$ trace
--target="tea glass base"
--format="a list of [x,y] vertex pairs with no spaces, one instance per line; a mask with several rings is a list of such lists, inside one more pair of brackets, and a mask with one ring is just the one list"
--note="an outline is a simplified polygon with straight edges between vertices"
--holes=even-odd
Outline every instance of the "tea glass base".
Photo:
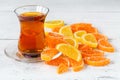
[[27,58],[20,54],[18,50],[17,43],[16,41],[16,43],[14,42],[10,44],[4,49],[5,54],[9,57],[17,61],[31,63],[33,63],[42,61],[40,57],[34,58]]

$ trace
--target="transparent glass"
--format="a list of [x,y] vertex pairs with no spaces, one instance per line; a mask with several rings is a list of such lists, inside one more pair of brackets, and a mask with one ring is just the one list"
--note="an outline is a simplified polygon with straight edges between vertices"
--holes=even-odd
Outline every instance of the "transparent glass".
[[[45,39],[44,26],[44,22],[47,15],[49,11],[50,10],[46,7],[37,5],[27,5],[25,6],[19,7],[14,10],[14,11],[18,18],[20,23],[20,34],[17,47],[18,49],[16,53],[16,55],[21,59],[25,59],[21,61],[25,61],[24,60],[28,62],[30,61],[31,63],[33,59],[33,62],[37,61],[41,61],[40,56],[41,58],[41,53],[43,50],[45,46],[45,41],[44,43]],[[5,52],[7,53],[7,49]]]

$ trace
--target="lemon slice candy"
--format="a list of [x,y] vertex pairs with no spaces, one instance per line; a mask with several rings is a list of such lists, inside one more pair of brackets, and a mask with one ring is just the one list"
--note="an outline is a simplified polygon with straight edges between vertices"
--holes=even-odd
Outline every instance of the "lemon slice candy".
[[60,28],[59,33],[62,34],[67,37],[72,37],[73,39],[73,34],[71,29],[70,26],[64,26]]
[[82,37],[82,43],[85,44],[86,44],[93,48],[96,48],[98,44],[96,39],[94,35],[90,33],[86,33],[88,34],[84,34]]
[[64,26],[64,21],[62,20],[53,20],[49,21],[46,21],[44,24],[45,27],[47,28],[51,28],[52,29],[56,27],[60,27]]
[[58,51],[63,53],[63,54],[76,61],[80,61],[82,59],[81,52],[76,48],[71,45],[66,44],[62,43],[60,45],[59,43],[56,47],[56,48]]
[[85,34],[87,34],[87,32],[83,30],[81,30],[74,33],[74,35],[75,39],[79,42],[82,43],[82,36]]
[[78,43],[76,39],[72,38],[64,38],[64,40],[68,42],[68,43],[76,48],[78,48]]

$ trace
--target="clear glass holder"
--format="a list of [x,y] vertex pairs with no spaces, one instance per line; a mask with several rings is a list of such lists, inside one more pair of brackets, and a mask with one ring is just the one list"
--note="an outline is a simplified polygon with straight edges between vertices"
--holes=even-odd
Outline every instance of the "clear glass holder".
[[[4,51],[7,56],[18,61],[25,62],[37,62],[41,61],[41,53],[45,46],[44,43],[45,39],[44,26],[44,22],[47,15],[49,11],[50,10],[46,7],[38,5],[24,5],[26,6],[22,6],[15,9],[14,11],[16,15],[17,16],[20,23],[20,33],[18,41],[8,45],[5,49]],[[36,56],[33,55],[38,55]],[[19,51],[18,49],[19,47]],[[27,56],[28,55],[30,56]]]

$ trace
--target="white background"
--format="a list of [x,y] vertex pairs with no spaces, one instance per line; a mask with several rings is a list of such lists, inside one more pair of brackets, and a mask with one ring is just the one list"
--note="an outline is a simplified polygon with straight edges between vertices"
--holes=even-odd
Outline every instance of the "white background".
[[[109,31],[110,35],[112,30],[115,33],[113,34],[119,35],[120,33],[120,32],[117,31],[117,32],[114,30],[118,30],[120,19],[120,1],[118,0],[9,0],[11,1],[5,0],[0,0],[0,20],[0,38],[4,39],[8,39],[10,38],[14,39],[18,38],[19,28],[19,23],[17,18],[13,11],[16,8],[20,6],[27,5],[43,5],[49,8],[50,10],[50,11],[46,19],[47,20],[60,19],[64,20],[67,24],[71,24],[77,22],[88,22],[93,23],[97,27],[99,28],[104,27],[105,31],[107,27],[107,29],[110,29]],[[111,29],[111,27],[115,27],[113,28]],[[108,34],[107,32],[106,34]]]

